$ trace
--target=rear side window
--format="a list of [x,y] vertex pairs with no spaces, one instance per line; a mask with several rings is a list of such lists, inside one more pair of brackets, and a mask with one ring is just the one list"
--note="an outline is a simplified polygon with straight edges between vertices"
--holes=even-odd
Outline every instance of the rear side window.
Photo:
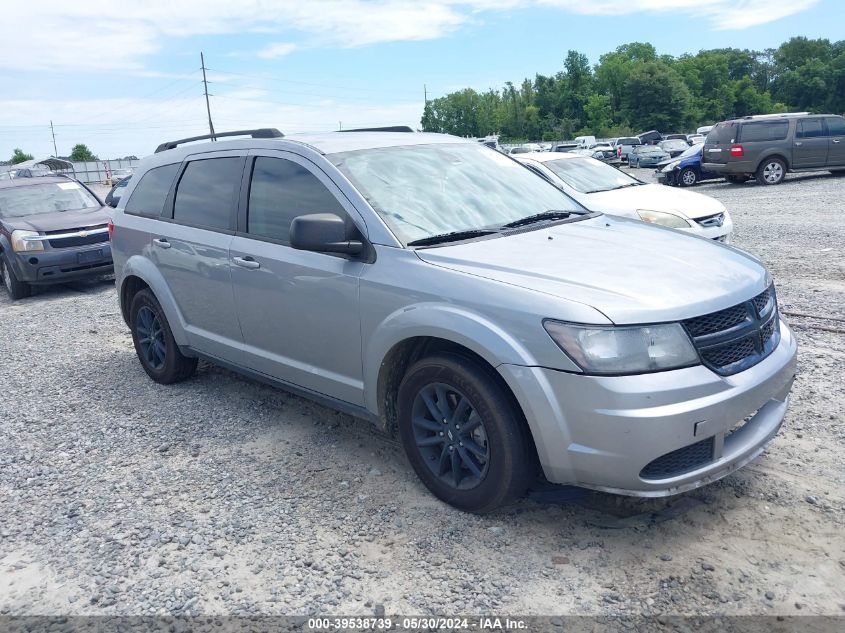
[[239,157],[226,157],[220,158],[195,160],[188,164],[177,186],[174,204],[174,220],[179,223],[192,225],[212,229],[227,230],[232,228],[233,211],[236,204],[236,194],[239,190],[242,176],[243,159]]
[[345,211],[333,194],[309,171],[295,162],[279,158],[258,157],[255,161],[250,188],[247,221],[247,232],[252,235],[268,238],[289,244],[290,225],[293,219],[301,215],[317,213],[333,213],[342,217],[346,216]]
[[814,138],[826,136],[823,120],[819,118],[812,119],[806,119],[798,121],[797,126],[796,137],[801,138]]
[[845,120],[841,117],[830,117],[826,119],[826,120],[830,136],[845,136]]
[[151,169],[145,173],[134,190],[125,207],[125,213],[149,217],[160,217],[164,204],[180,164],[176,163]]
[[745,122],[741,127],[740,136],[736,141],[740,142],[769,141],[786,139],[788,133],[789,125],[788,121]]

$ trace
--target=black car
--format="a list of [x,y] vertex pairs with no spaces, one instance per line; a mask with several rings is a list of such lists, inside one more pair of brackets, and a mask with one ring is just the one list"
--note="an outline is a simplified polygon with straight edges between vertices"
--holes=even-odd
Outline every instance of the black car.
[[6,291],[13,300],[29,296],[33,285],[59,283],[65,280],[113,273],[113,265],[108,231],[109,215],[99,198],[82,183],[66,177],[15,178],[0,182],[0,270]]
[[120,199],[131,179],[131,175],[117,180],[107,194],[104,201],[106,205],[113,208],[117,207]]

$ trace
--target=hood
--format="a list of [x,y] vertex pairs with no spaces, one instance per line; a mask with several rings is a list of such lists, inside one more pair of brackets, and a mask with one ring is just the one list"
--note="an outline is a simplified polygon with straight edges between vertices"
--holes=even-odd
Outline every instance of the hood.
[[654,211],[667,211],[680,213],[694,219],[724,212],[725,208],[721,202],[709,196],[683,189],[656,184],[648,184],[639,186],[589,194],[583,194],[578,198],[588,209],[634,217],[638,208]]
[[67,230],[76,228],[89,227],[109,223],[110,217],[107,211],[107,207],[94,207],[90,209],[66,211],[60,211],[13,218],[5,218],[1,220],[10,230],[52,231]]
[[[704,238],[623,218],[601,216],[592,219],[558,225],[503,237],[435,248],[419,249],[415,253],[425,262],[588,305],[600,311],[616,324],[631,324],[676,321],[723,309],[749,299],[764,290],[769,284],[768,274],[762,264],[749,254]],[[550,318],[566,318],[566,314],[549,314]]]

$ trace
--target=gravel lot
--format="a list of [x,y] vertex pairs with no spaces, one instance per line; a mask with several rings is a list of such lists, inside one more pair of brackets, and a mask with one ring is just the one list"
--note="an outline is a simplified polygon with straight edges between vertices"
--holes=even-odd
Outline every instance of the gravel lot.
[[845,176],[795,175],[779,187],[707,183],[694,189],[721,199],[735,216],[735,244],[762,257],[776,279],[782,310],[815,316],[790,318],[800,343],[799,373],[785,427],[759,461],[714,485],[670,500],[639,500],[587,492],[550,499],[537,495],[496,514],[480,517],[460,513],[434,499],[417,480],[397,443],[361,422],[204,363],[193,380],[171,387],[153,384],[139,366],[110,281],[77,283],[46,289],[14,305],[0,292],[0,356],[3,392],[0,414],[0,614],[463,614],[492,612],[522,614],[843,614],[845,610],[845,392],[845,254]]

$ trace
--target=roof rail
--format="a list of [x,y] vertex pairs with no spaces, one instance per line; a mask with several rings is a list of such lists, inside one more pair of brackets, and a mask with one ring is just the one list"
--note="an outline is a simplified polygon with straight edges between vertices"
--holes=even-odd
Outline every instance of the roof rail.
[[777,113],[757,115],[749,115],[739,118],[746,120],[757,120],[770,119],[794,117],[804,116],[813,114],[810,112],[788,112],[784,113]]
[[378,127],[364,128],[341,130],[343,132],[394,132],[411,133],[415,131],[409,126],[386,126],[384,127]]
[[180,145],[190,142],[204,140],[215,140],[222,137],[247,136],[254,138],[281,138],[285,135],[277,129],[273,128],[258,128],[260,129],[244,130],[218,133],[191,137],[163,143],[156,148],[155,153],[173,149]]

